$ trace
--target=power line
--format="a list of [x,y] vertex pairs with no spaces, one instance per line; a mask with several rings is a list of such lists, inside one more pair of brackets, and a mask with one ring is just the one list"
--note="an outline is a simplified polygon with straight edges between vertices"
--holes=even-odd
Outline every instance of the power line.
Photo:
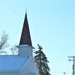
[[[10,7],[5,3],[6,2],[1,1],[4,5],[8,7],[16,16],[17,14],[17,17],[20,17],[18,18],[22,20],[20,16]],[[42,36],[44,35],[39,32],[35,29],[34,28],[33,26],[34,31],[37,31],[37,33],[38,33]],[[53,44],[57,45],[54,43],[53,43]],[[48,40],[47,42],[49,42]],[[10,21],[9,20],[9,22],[10,22]]]
[[[10,7],[8,5],[2,1],[3,4],[5,4],[21,20],[22,20],[21,17]],[[40,32],[35,29],[34,31],[35,31],[42,36],[42,38],[44,38],[46,40],[46,42],[49,42],[45,36],[43,37],[43,34],[41,34]],[[53,41],[52,42],[54,45],[56,45],[57,47],[62,48],[60,46],[54,43]],[[10,21],[8,21],[9,23]],[[1,1],[1,0],[0,0]],[[12,23],[11,23],[12,24]],[[34,28],[33,28],[34,29]],[[18,31],[17,31],[18,32]],[[42,41],[43,42],[43,41]],[[45,42],[45,41],[44,41]]]
[[[3,4],[9,8],[21,21],[22,19],[14,10],[3,1],[0,0]],[[46,38],[47,43],[48,42],[50,41],[48,40],[47,39],[44,35],[43,37],[43,34],[42,34],[35,29],[35,32],[36,30],[38,34],[39,33],[45,40]],[[49,42],[53,43],[56,47],[58,47],[62,49],[65,49],[63,48],[52,41]],[[34,27],[33,28],[34,30]]]
[[[9,25],[10,27],[12,26],[15,30],[17,30],[17,33],[19,30],[18,30],[19,29],[18,26],[16,26],[14,23],[11,22],[10,20],[5,17],[1,14],[2,18],[3,18],[8,21],[9,24],[11,24]],[[2,22],[5,22],[1,20]],[[11,25],[12,24],[12,25]],[[11,26],[10,25],[11,25]],[[16,28],[16,29],[15,29]]]
[[12,8],[7,5],[4,1],[0,0],[0,2],[1,2],[11,10],[20,20],[21,18]]

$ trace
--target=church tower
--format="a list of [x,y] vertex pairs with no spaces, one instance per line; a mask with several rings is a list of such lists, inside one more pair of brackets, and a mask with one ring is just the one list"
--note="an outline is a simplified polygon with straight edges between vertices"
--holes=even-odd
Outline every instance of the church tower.
[[30,33],[28,22],[27,16],[27,12],[25,15],[25,17],[23,27],[20,41],[18,48],[19,48],[19,54],[17,55],[24,57],[28,57],[32,56],[32,47],[33,49],[32,44]]

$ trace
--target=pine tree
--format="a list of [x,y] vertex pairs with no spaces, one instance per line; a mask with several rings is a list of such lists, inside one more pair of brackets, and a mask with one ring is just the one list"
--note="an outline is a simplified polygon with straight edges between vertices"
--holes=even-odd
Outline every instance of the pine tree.
[[42,50],[43,49],[42,46],[41,47],[38,43],[38,51],[33,52],[35,53],[34,59],[39,70],[40,75],[50,75],[49,71],[50,73],[50,69],[48,65],[49,61],[48,61],[46,56]]

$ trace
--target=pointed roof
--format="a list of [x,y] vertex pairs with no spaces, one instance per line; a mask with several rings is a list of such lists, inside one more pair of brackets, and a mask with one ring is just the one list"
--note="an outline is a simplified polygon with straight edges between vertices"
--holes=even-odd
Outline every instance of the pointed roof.
[[28,22],[27,16],[27,12],[25,15],[25,18],[22,31],[20,42],[19,46],[20,45],[24,45],[25,44],[31,46],[32,46],[32,44],[30,34]]

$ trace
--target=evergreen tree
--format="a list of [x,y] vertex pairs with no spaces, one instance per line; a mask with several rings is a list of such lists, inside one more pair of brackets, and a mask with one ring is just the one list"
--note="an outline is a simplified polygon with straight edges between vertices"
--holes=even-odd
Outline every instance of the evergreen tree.
[[48,65],[49,61],[48,61],[46,56],[42,50],[43,49],[42,46],[41,47],[38,43],[38,51],[35,51],[35,54],[34,59],[39,70],[40,75],[50,75],[49,71],[50,73],[50,70]]

